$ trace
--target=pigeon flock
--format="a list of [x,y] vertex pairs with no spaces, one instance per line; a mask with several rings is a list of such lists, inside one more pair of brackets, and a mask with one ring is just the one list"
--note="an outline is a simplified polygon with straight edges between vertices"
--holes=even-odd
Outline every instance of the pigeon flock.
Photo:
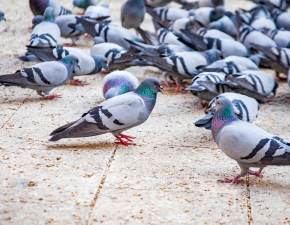
[[[106,74],[103,80],[103,102],[85,113],[78,119],[54,130],[50,135],[50,141],[58,141],[62,139],[88,137],[110,133],[117,139],[116,144],[128,146],[134,144],[134,137],[123,133],[145,122],[149,117],[156,103],[158,93],[169,87],[174,87],[176,92],[181,93],[188,92],[199,98],[205,108],[205,115],[195,122],[195,126],[210,130],[214,140],[226,155],[237,162],[241,169],[240,174],[231,179],[220,180],[220,182],[238,184],[245,175],[261,176],[262,170],[267,166],[290,166],[290,143],[258,127],[254,123],[260,109],[260,105],[274,100],[278,86],[277,80],[286,80],[290,86],[290,14],[287,10],[290,5],[290,0],[252,0],[256,5],[249,10],[239,9],[229,12],[223,0],[128,0],[123,4],[120,14],[121,26],[111,21],[110,6],[105,0],[73,0],[73,6],[81,9],[81,14],[73,14],[73,11],[64,7],[56,0],[29,0],[31,10],[34,15],[31,33],[26,52],[19,56],[22,61],[36,62],[31,68],[20,68],[15,73],[0,75],[0,85],[34,89],[43,100],[52,100],[62,96],[50,92],[56,87],[68,84],[81,86],[86,84],[75,77],[92,75],[99,73]],[[125,69],[133,66],[142,67],[151,66],[161,70],[160,78],[152,77],[140,81]],[[77,46],[81,36],[94,42],[89,54]],[[145,30],[142,25],[146,15],[151,17],[154,31]],[[262,68],[273,69],[276,74],[276,78],[266,72]],[[0,22],[6,22],[5,14],[0,9]],[[69,44],[62,43],[63,38],[68,39]]]

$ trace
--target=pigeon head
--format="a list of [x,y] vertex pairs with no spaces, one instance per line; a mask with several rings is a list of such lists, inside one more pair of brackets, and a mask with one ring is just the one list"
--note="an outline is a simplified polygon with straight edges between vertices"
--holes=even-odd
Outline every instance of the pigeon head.
[[65,63],[66,68],[67,66],[68,71],[72,73],[75,72],[75,69],[78,68],[80,69],[80,66],[78,65],[79,61],[78,58],[72,55],[68,55],[64,57],[61,61],[64,65]]
[[136,90],[137,93],[141,95],[148,96],[146,97],[157,96],[155,95],[159,92],[162,92],[163,89],[160,83],[159,79],[155,78],[147,78],[142,82]]
[[237,118],[236,116],[232,102],[227,98],[223,96],[219,96],[215,98],[217,99],[216,100],[215,102],[214,111],[217,113],[214,115],[218,115],[215,117],[217,117],[222,120],[229,120],[229,121],[233,120]]
[[217,7],[211,11],[210,16],[210,21],[215,21],[223,17],[225,13],[225,10],[223,6],[219,6]]
[[54,9],[51,7],[47,7],[45,10],[43,17],[44,17],[44,21],[47,21],[54,22],[55,18]]
[[0,10],[0,23],[2,20],[6,21],[5,15],[3,11]]
[[90,6],[90,0],[73,0],[73,5],[77,7],[85,9],[89,6]]
[[103,69],[107,69],[108,67],[107,59],[105,57],[101,56],[98,56],[97,55],[93,56],[93,57],[95,64],[95,68],[94,73],[98,73],[99,72]]

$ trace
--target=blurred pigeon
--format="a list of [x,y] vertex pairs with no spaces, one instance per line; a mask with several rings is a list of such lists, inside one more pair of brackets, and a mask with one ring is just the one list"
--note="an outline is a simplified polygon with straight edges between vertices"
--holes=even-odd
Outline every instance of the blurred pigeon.
[[35,90],[41,96],[45,99],[49,100],[61,97],[57,94],[49,95],[50,91],[56,87],[66,84],[73,76],[73,72],[77,66],[79,60],[73,56],[65,56],[61,61],[43,62],[36,65],[30,68],[26,68],[19,70],[13,74],[1,75],[0,78],[0,85],[9,86],[17,86],[23,88],[27,88]]
[[290,35],[290,31],[284,30],[277,30],[279,29],[272,30],[264,29],[264,33],[267,35],[276,42],[277,46],[277,47],[284,48],[290,48],[290,38],[289,40]]
[[101,18],[109,18],[110,16],[110,9],[108,4],[102,3],[102,4],[90,6],[87,8],[84,14],[84,17],[97,20]]
[[146,78],[135,91],[126,93],[109,99],[105,101],[85,114],[78,120],[63,126],[57,129],[51,133],[50,141],[57,141],[64,138],[74,138],[94,136],[101,135],[107,133],[112,133],[118,140],[116,144],[126,145],[124,146],[132,145],[134,137],[123,134],[124,131],[144,123],[150,115],[156,103],[157,93],[161,91],[161,87],[159,81],[154,78]]
[[[48,48],[55,47],[61,43],[60,36],[62,35],[58,26],[55,22],[55,18],[52,7],[48,7],[45,11],[43,18],[44,18],[42,22],[35,26],[33,30],[30,38],[30,42],[28,46],[37,47]],[[35,56],[28,51],[25,56],[20,57],[21,60],[26,61],[33,61],[36,59]]]
[[52,7],[55,16],[63,15],[67,14],[71,14],[71,11],[65,8],[59,4],[57,0],[29,0],[30,8],[34,15],[43,15],[47,7]]
[[[212,123],[212,134],[215,141],[225,154],[237,162],[241,169],[241,173],[232,179],[228,179],[220,180],[220,182],[237,184],[241,182],[240,178],[248,174],[260,177],[263,168],[269,165],[278,166],[290,166],[290,144],[281,138],[271,134],[260,128],[250,123],[239,120],[234,111],[233,105],[230,100],[224,97],[219,97],[216,101],[215,112]],[[251,167],[256,167],[260,169],[256,171],[250,170]]]
[[202,71],[212,71],[214,72],[221,71],[225,73],[230,74],[240,72],[246,70],[257,70],[259,69],[257,65],[251,58],[247,58],[238,56],[229,56],[224,59],[218,60],[209,65],[204,68],[202,68]]
[[204,37],[214,38],[223,39],[231,40],[235,40],[234,38],[226,33],[223,32],[217,29],[216,29],[201,28],[197,30],[196,33],[197,34]]
[[179,38],[178,40],[190,46],[194,49],[196,49],[200,51],[203,51],[211,49],[216,49],[220,51],[223,57],[232,56],[244,56],[244,57],[249,55],[248,49],[241,43],[237,41],[234,40],[213,38],[205,37],[200,36],[191,32],[189,32],[185,30],[181,30],[179,34]]
[[222,72],[202,72],[194,77],[190,86],[187,87],[186,90],[191,92],[192,94],[205,101],[210,101],[221,92],[217,89],[217,84],[225,81],[226,74]]
[[259,109],[260,109],[259,103],[253,98],[251,98],[247,96],[235,93],[228,92],[219,95],[211,100],[206,110],[206,115],[201,119],[200,119],[194,123],[198,127],[203,127],[207,129],[211,129],[212,121],[213,116],[214,116],[216,104],[216,100],[222,97],[226,98],[232,102],[236,116],[241,120],[246,121],[251,123],[255,121],[257,117]]
[[105,43],[99,43],[94,45],[91,49],[90,54],[93,56],[101,56],[107,59],[108,64],[115,60],[115,59],[120,58],[122,54],[126,52],[126,49],[116,44],[108,42],[109,43],[103,42]]
[[285,30],[290,30],[290,22],[289,18],[290,16],[290,12],[286,11],[282,11],[278,9],[274,9],[273,11],[272,9],[272,16],[277,26],[277,28],[281,29],[282,28],[287,29]]
[[132,29],[132,28],[136,29],[140,28],[140,26],[144,19],[146,11],[145,4],[144,0],[127,0],[123,5],[121,11],[121,18],[122,26],[128,29]]
[[225,92],[229,91],[238,93],[246,95],[255,99],[260,102],[266,102],[272,99],[276,95],[276,91],[278,87],[278,84],[275,79],[271,76],[260,70],[245,70],[239,73],[234,73],[226,76],[226,82],[222,83],[219,89]]
[[123,94],[129,92],[133,91],[139,86],[139,82],[137,78],[131,73],[126,71],[115,71],[105,76],[104,80],[103,91],[103,96],[107,99]]
[[214,8],[210,7],[202,7],[195,10],[191,13],[192,17],[193,15],[195,19],[196,20],[205,27],[209,25],[211,22],[216,21],[224,16],[225,12],[224,8],[220,6]]
[[85,34],[85,30],[78,17],[74,15],[62,15],[57,17],[56,16],[55,23],[59,26],[61,33],[61,37],[66,38],[71,38],[74,45],[76,41],[81,35]]
[[[76,68],[75,68],[73,72],[73,76],[93,75],[101,72],[102,70],[107,68],[107,62],[106,58],[97,55],[93,56],[90,55],[80,49],[69,47],[58,46],[54,48],[36,48],[30,47],[29,50],[32,53],[37,56],[40,60],[45,61],[49,61],[60,60],[69,55],[71,55],[78,59],[78,63]],[[70,85],[82,86],[86,84],[76,79],[74,79],[70,81]]]

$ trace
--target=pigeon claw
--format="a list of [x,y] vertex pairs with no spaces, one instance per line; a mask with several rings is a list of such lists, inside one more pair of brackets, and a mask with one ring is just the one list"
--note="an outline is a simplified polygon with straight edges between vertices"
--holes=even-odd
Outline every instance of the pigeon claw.
[[135,142],[134,144],[133,139],[134,139],[136,138],[128,135],[123,134],[119,134],[114,136],[117,138],[117,142],[116,140],[115,144],[127,146],[131,145],[135,145]]
[[73,79],[69,81],[69,85],[76,86],[82,86],[89,85],[87,84],[89,83],[85,82],[82,81],[77,79]]
[[240,176],[238,176],[234,178],[226,178],[222,180],[218,180],[219,183],[223,183],[236,184],[241,184],[243,182],[240,178]]
[[248,174],[251,175],[261,178],[263,177],[262,172],[261,170],[255,171],[250,170],[249,169]]
[[59,94],[52,94],[50,95],[49,95],[41,97],[42,100],[53,100],[63,97]]

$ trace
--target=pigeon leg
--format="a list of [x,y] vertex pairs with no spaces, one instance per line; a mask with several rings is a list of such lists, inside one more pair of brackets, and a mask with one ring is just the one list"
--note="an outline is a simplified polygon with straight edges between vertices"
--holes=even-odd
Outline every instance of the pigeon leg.
[[69,81],[69,85],[76,86],[82,86],[89,85],[87,84],[89,83],[85,82],[82,81],[77,79],[73,79]]
[[136,137],[128,135],[123,134],[119,134],[120,137],[128,140],[129,142],[130,140],[133,141],[131,140],[136,138]]
[[261,177],[259,178],[263,177],[262,172],[263,168],[261,168],[257,171],[255,171],[249,170],[248,173],[250,175],[254,175],[252,176]]

